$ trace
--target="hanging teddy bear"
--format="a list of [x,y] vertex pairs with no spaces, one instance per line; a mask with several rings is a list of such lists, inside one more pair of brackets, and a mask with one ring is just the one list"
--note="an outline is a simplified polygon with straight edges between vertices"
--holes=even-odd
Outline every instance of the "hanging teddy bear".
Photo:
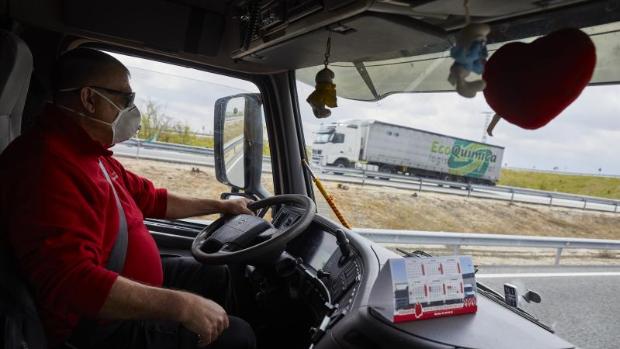
[[315,90],[310,94],[306,100],[312,108],[314,115],[318,118],[325,118],[331,116],[331,111],[326,107],[333,108],[337,107],[337,103],[336,86],[333,81],[335,77],[335,73],[328,68],[331,48],[331,32],[329,32],[326,47],[324,58],[324,68],[317,73],[315,77]]
[[473,72],[479,75],[483,74],[487,56],[486,39],[490,32],[490,28],[487,24],[477,23],[472,23],[466,25],[457,37],[455,46],[451,48],[450,53],[451,57],[455,60],[450,69],[448,80],[450,84],[456,87],[456,91],[462,96],[468,98],[473,98],[476,94],[484,89],[486,85],[484,80],[467,81],[466,78]]
[[315,89],[306,100],[312,108],[314,115],[318,118],[324,118],[330,116],[332,112],[325,107],[333,108],[337,107],[336,86],[333,82],[335,76],[334,72],[326,67],[318,72],[315,78],[316,86],[315,84]]

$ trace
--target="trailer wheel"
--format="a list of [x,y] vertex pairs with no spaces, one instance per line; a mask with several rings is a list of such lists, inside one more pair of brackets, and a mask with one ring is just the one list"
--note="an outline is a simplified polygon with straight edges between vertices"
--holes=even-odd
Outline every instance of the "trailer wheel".
[[[383,173],[392,174],[393,174],[396,172],[393,167],[385,165],[381,166],[380,165],[379,172]],[[387,177],[381,177],[380,175],[379,179],[385,180],[389,180],[391,178]]]
[[339,168],[348,168],[349,166],[349,164],[347,160],[343,159],[338,159],[334,162],[334,166],[338,167]]
[[[350,166],[349,162],[345,159],[338,159],[334,162],[334,166],[338,168],[346,168],[350,167]],[[334,171],[334,174],[339,175],[343,175],[343,173]]]

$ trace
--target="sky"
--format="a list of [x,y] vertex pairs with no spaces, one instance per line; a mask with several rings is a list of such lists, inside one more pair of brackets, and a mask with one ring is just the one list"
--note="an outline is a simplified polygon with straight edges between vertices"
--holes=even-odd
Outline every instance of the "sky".
[[[586,88],[580,97],[545,127],[534,131],[522,129],[505,121],[500,121],[494,132],[494,136],[487,139],[488,143],[505,147],[503,163],[509,167],[573,172],[598,173],[620,175],[620,155],[615,152],[620,140],[620,86],[592,86]],[[306,143],[311,144],[320,123],[346,119],[373,119],[477,141],[481,140],[491,110],[481,94],[472,99],[464,98],[455,93],[394,94],[376,102],[362,102],[339,98],[330,118],[319,120],[314,117],[305,99],[314,89],[299,81],[297,85]],[[213,128],[213,108],[215,101],[219,98],[238,93],[258,92],[257,87],[251,82],[183,67],[115,54],[130,69],[132,87],[137,93],[137,106],[143,108],[147,99],[157,102],[163,112],[173,119],[187,123],[198,132],[211,133]]]

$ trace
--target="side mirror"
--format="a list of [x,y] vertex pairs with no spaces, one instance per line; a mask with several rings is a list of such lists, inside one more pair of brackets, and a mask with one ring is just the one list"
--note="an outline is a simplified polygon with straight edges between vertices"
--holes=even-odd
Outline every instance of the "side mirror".
[[219,182],[231,186],[234,191],[242,190],[255,193],[261,191],[261,181],[263,150],[263,139],[262,112],[260,94],[239,94],[218,99],[215,104],[214,117],[214,153],[216,177]]
[[537,303],[541,303],[542,298],[541,297],[537,292],[531,290],[527,290],[527,292],[522,296],[524,300],[528,303],[532,302]]

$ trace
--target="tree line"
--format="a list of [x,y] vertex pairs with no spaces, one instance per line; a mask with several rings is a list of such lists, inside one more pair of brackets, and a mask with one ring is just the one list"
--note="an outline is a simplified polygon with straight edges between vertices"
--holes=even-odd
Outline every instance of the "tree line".
[[188,145],[204,147],[209,148],[213,148],[213,136],[202,134],[195,132],[187,122],[183,121],[175,121],[169,116],[163,112],[161,105],[160,105],[150,99],[146,101],[146,107],[141,115],[141,127],[137,137],[146,141],[155,141]]

